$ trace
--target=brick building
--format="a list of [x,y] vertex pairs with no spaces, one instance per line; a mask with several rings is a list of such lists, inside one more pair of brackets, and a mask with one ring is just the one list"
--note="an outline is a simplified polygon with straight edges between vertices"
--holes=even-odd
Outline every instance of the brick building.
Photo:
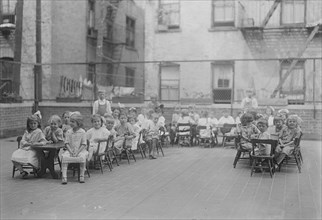
[[[40,110],[52,105],[57,107],[56,114],[61,114],[65,108],[82,107],[90,109],[96,94],[97,89],[106,89],[115,101],[125,100],[130,98],[139,102],[143,102],[144,82],[144,65],[128,63],[120,65],[119,61],[136,62],[144,60],[144,14],[142,9],[133,1],[107,0],[101,1],[94,0],[74,1],[65,0],[49,1],[0,0],[0,22],[1,26],[0,37],[0,65],[1,91],[1,119],[0,136],[6,136],[14,131],[25,127],[25,115],[31,114],[34,101],[38,96]],[[42,62],[42,73],[35,77],[36,62]],[[12,110],[22,105],[27,112],[16,115]],[[8,126],[11,122],[6,120],[18,120],[16,127]],[[37,29],[37,16],[41,16],[38,23],[41,29]],[[41,37],[41,40],[37,39],[37,30]],[[37,49],[37,40],[41,46]],[[37,2],[41,4],[37,10]]]
[[[322,33],[321,28],[322,18],[321,1],[309,0],[284,1],[276,0],[265,1],[247,0],[211,0],[197,1],[159,0],[159,1],[145,1],[146,45],[145,54],[147,60],[155,60],[161,63],[146,64],[146,72],[152,73],[147,76],[146,91],[159,93],[160,100],[182,102],[187,99],[194,102],[217,103],[239,103],[245,95],[245,89],[251,87],[256,91],[257,99],[262,100],[269,99],[272,94],[290,104],[318,102],[322,102],[322,89],[313,82],[321,82]],[[291,58],[301,58],[300,61],[293,62]],[[291,65],[295,65],[290,69],[291,75],[287,72]],[[317,25],[317,30],[313,31]]]

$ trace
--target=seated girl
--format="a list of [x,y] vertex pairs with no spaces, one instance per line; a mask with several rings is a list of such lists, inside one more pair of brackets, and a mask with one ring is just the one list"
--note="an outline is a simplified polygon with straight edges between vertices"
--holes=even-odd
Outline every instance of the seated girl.
[[154,113],[151,115],[152,119],[148,120],[148,121],[143,128],[144,130],[144,141],[147,143],[149,152],[149,159],[156,159],[155,154],[156,146],[158,142],[159,138],[159,132],[160,126],[158,123],[159,115],[156,113]]
[[265,114],[263,116],[268,122],[268,127],[273,126],[274,124],[274,115],[275,109],[271,106],[267,106],[266,109]]
[[235,132],[240,135],[240,147],[245,150],[252,150],[252,145],[250,141],[253,136],[253,135],[261,133],[260,132],[260,130],[252,123],[254,119],[253,120],[253,115],[249,113],[244,113],[242,117],[241,118],[241,123],[237,125]]
[[276,146],[276,151],[275,158],[277,166],[279,166],[282,162],[286,156],[290,156],[292,154],[295,147],[295,139],[300,137],[301,133],[301,130],[299,126],[299,117],[295,115],[289,115],[286,121],[286,127],[283,127],[279,134],[279,143],[277,147]]
[[83,128],[83,116],[78,112],[73,112],[70,116],[70,124],[71,128],[66,132],[65,145],[65,149],[61,156],[62,168],[62,184],[67,184],[67,171],[68,163],[76,163],[74,162],[80,163],[80,177],[79,182],[84,184],[84,175],[86,167],[86,161],[88,157],[88,152],[86,149],[87,145],[86,138],[86,133]]
[[48,120],[49,126],[46,127],[43,132],[47,141],[47,143],[56,143],[63,140],[64,139],[63,130],[60,128],[62,124],[61,118],[57,115],[52,115],[49,120],[49,122]]
[[[258,120],[257,125],[258,128],[260,132],[257,136],[256,134],[256,138],[261,139],[270,139],[270,135],[267,131],[268,126],[268,122],[266,119],[262,118]],[[255,151],[255,155],[269,156],[271,152],[271,145],[269,144],[260,144],[256,150]]]
[[100,145],[99,152],[97,152],[98,148],[98,142],[103,141],[107,141],[109,137],[110,133],[106,128],[106,127],[101,126],[103,125],[103,121],[102,117],[98,114],[94,114],[91,118],[91,121],[93,125],[93,127],[89,129],[86,133],[86,137],[89,142],[89,146],[88,153],[89,153],[88,160],[91,161],[94,152],[101,153],[103,153],[105,151],[106,147],[106,142],[102,142]]
[[274,117],[273,124],[273,126],[269,127],[267,131],[268,131],[269,134],[273,137],[274,137],[278,138],[279,134],[283,127],[285,127],[284,122],[284,117],[282,115],[278,114]]
[[202,111],[201,116],[198,121],[198,126],[206,126],[206,129],[203,129],[199,130],[199,134],[201,138],[210,138],[211,136],[211,124],[210,120],[208,116],[208,111]]
[[[131,147],[131,138],[132,140],[135,136],[135,134],[132,127],[127,121],[128,119],[126,114],[122,113],[120,115],[120,124],[115,126],[116,136],[116,137],[114,140],[115,153],[118,155],[120,155],[124,149],[123,146],[127,147]],[[125,144],[124,142],[125,140]]]
[[34,169],[35,170],[39,170],[39,163],[37,153],[32,147],[35,146],[41,146],[46,144],[46,142],[47,142],[43,133],[41,130],[40,118],[35,115],[31,116],[27,118],[27,123],[26,130],[24,134],[20,143],[19,149],[15,150],[12,155],[11,159],[14,165],[20,172],[20,173],[24,179],[28,176],[28,172],[24,171],[22,166],[23,164],[27,164],[31,165]]
[[137,147],[139,136],[141,129],[141,128],[138,123],[137,118],[133,117],[130,117],[129,120],[129,122],[132,126],[133,130],[135,134],[135,138],[132,139],[131,149],[133,150],[137,150]]

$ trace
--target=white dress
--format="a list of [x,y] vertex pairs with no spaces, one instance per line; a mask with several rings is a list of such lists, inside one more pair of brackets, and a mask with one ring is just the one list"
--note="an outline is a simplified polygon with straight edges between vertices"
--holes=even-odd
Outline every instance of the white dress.
[[20,148],[13,152],[11,159],[13,161],[22,164],[30,164],[38,169],[39,165],[38,160],[37,151],[33,150],[30,146],[26,147],[22,147],[28,142],[32,142],[43,143],[45,146],[46,141],[45,136],[41,130],[41,129],[38,128],[30,132],[26,131],[25,132],[20,143]]

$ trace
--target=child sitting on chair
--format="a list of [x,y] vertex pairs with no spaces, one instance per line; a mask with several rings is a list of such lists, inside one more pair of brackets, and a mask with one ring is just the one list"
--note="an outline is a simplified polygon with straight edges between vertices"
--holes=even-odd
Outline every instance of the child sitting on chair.
[[[97,152],[98,148],[98,142],[103,141],[107,141],[109,137],[110,133],[106,128],[106,127],[101,126],[103,125],[103,121],[102,117],[98,114],[94,114],[91,118],[91,121],[93,125],[93,127],[89,129],[86,133],[86,137],[89,142],[88,154],[89,152],[88,160],[91,161],[94,152]],[[98,153],[102,153],[105,151],[106,147],[106,142],[102,142],[100,145],[100,148]]]
[[120,155],[124,149],[124,147],[130,147],[131,145],[130,141],[135,137],[135,134],[132,127],[130,123],[127,122],[128,119],[126,114],[125,113],[121,113],[120,116],[120,124],[115,126],[116,136],[115,140],[114,138],[114,143],[115,153],[118,155]]
[[[258,135],[254,136],[259,139],[270,139],[270,134],[267,132],[268,124],[267,120],[263,118],[262,118],[258,120],[257,125],[258,130],[259,128],[260,133]],[[258,148],[256,149],[255,150],[255,155],[269,156],[271,152],[271,145],[269,144],[259,144]]]
[[151,115],[152,119],[147,122],[145,127],[143,127],[144,131],[144,141],[147,143],[149,152],[149,159],[156,159],[155,154],[155,150],[157,146],[159,139],[159,132],[160,126],[158,123],[159,115],[156,113],[154,113]]
[[[184,130],[191,129],[191,125],[190,127],[186,126],[179,126],[179,124],[187,124],[194,125],[197,123],[189,116],[189,112],[188,109],[183,109],[181,115],[182,113],[182,117],[178,120],[177,125],[177,133],[179,133],[181,135],[186,135],[190,134],[190,131],[186,131]],[[183,140],[179,140],[179,144],[182,145],[189,145],[190,140],[185,139]]]
[[290,156],[292,154],[295,147],[295,139],[300,137],[301,133],[301,130],[299,126],[299,117],[296,115],[291,115],[287,118],[286,123],[286,127],[283,127],[279,134],[279,144],[276,149],[275,159],[276,161],[277,166],[281,166],[280,165],[286,156]]
[[49,120],[49,122],[48,120],[49,126],[46,127],[43,132],[47,141],[47,143],[56,143],[60,141],[63,141],[63,130],[60,128],[62,123],[61,118],[57,115],[52,115]]
[[22,137],[19,148],[13,152],[11,159],[15,167],[19,170],[21,175],[22,175],[22,178],[26,178],[28,176],[28,172],[24,171],[22,166],[23,164],[27,164],[31,165],[34,169],[34,170],[38,170],[39,168],[39,163],[37,154],[36,150],[33,149],[32,146],[40,146],[45,145],[47,141],[46,140],[44,135],[40,128],[41,128],[40,119],[37,115],[33,115],[27,118],[27,127],[25,132],[23,136]]
[[268,130],[267,130],[270,135],[274,137],[274,136],[277,137],[279,136],[279,134],[283,127],[285,127],[284,122],[284,117],[282,115],[278,114],[274,117],[273,123],[274,125],[269,127]]
[[135,134],[135,138],[132,139],[132,143],[131,148],[133,150],[137,150],[137,146],[140,132],[141,131],[141,127],[139,126],[136,118],[132,117],[130,117],[129,120],[129,122],[132,126],[133,130]]
[[69,129],[66,134],[65,142],[65,146],[66,150],[62,154],[61,158],[62,164],[62,184],[67,184],[67,173],[68,163],[73,163],[75,162],[80,163],[80,176],[79,183],[85,183],[84,177],[86,166],[86,161],[88,156],[88,152],[86,149],[87,145],[86,138],[86,133],[83,128],[83,116],[78,112],[73,112],[70,116],[70,125],[72,129]]
[[244,113],[242,117],[241,118],[241,124],[238,124],[235,131],[236,131],[236,133],[240,135],[241,139],[240,140],[240,147],[245,150],[252,150],[252,145],[250,141],[252,136],[255,134],[259,134],[260,132],[260,130],[252,123],[253,121],[253,115],[249,113]]
[[206,126],[206,129],[203,129],[199,130],[199,134],[201,138],[210,138],[211,134],[211,123],[209,118],[208,117],[208,111],[204,110],[203,112],[202,110],[201,116],[198,121],[198,126]]

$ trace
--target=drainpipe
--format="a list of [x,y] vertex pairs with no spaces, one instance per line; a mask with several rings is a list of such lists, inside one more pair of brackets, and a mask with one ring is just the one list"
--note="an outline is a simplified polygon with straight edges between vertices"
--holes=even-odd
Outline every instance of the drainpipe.
[[317,60],[313,59],[313,72],[314,70],[313,75],[313,118],[316,119],[316,110],[315,95],[315,88],[316,72],[316,63],[315,61]]
[[41,100],[42,96],[42,69],[41,62],[42,64],[42,59],[41,54],[42,56],[42,52],[41,45],[42,47],[41,34],[41,0],[36,0],[36,64],[34,67],[34,87],[35,85],[34,94],[34,111],[38,111],[39,109],[39,101]]

